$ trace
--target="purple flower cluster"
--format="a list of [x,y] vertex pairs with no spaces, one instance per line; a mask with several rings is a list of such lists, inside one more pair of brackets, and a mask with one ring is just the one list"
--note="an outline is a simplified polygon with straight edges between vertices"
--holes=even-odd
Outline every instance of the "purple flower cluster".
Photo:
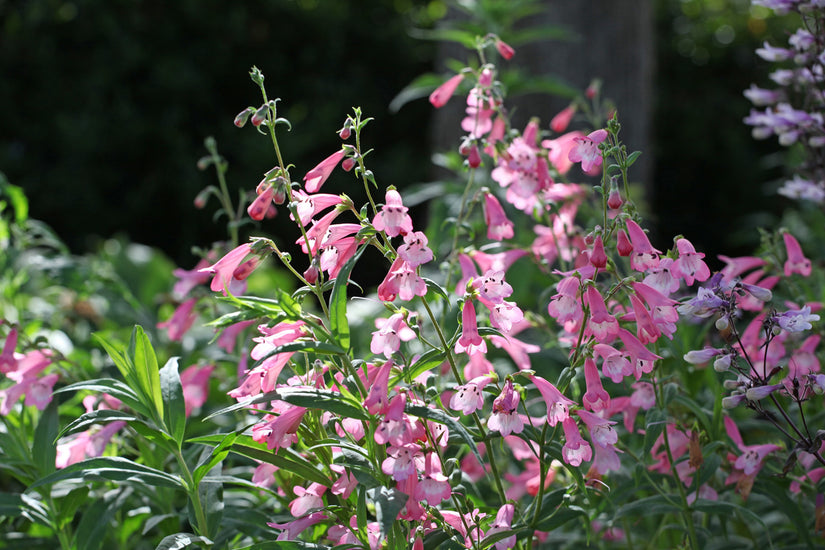
[[752,127],[752,135],[757,139],[765,139],[775,134],[783,147],[799,144],[806,149],[805,162],[793,178],[785,182],[778,193],[791,198],[809,200],[819,204],[825,204],[825,101],[822,86],[825,81],[825,35],[821,31],[825,22],[825,0],[754,0],[753,4],[773,9],[778,15],[796,11],[801,17],[802,26],[789,37],[787,47],[774,46],[767,42],[755,52],[762,58],[780,66],[769,75],[779,89],[764,89],[753,85],[743,93],[756,106],[743,121]]

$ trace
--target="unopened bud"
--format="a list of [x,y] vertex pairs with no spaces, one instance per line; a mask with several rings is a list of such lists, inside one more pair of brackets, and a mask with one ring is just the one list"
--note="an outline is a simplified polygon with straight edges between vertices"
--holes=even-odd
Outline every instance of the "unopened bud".
[[630,256],[633,250],[633,247],[625,231],[622,229],[617,232],[617,250],[620,256],[625,257]]
[[715,323],[715,326],[717,330],[723,331],[729,328],[730,324],[729,319],[725,316],[718,318]]
[[620,208],[623,204],[623,200],[621,194],[618,189],[612,189],[609,194],[607,203],[608,207],[615,210]]
[[246,279],[254,270],[260,262],[260,257],[255,256],[242,263],[234,270],[233,274],[233,278],[240,281]]
[[493,71],[488,68],[484,68],[481,73],[479,77],[479,85],[486,88],[492,85]]
[[341,164],[341,168],[346,172],[348,172],[352,170],[356,163],[355,159],[351,157],[348,157],[343,160]]
[[497,39],[495,45],[497,50],[502,57],[506,60],[510,60],[515,54],[515,50],[511,46],[499,39]]
[[473,144],[470,148],[468,156],[468,163],[471,168],[478,168],[481,164],[481,159],[477,145]]
[[339,136],[341,140],[346,140],[350,137],[351,133],[351,129],[347,126],[344,126],[339,132]]
[[253,125],[257,127],[261,125],[267,118],[269,109],[268,105],[265,104],[255,111],[250,120]]
[[309,284],[313,284],[317,282],[319,275],[319,270],[315,264],[311,265],[304,271],[303,276]]
[[736,394],[722,399],[722,404],[723,408],[730,409],[734,408],[738,406],[745,400],[745,396],[742,394]]
[[201,191],[194,199],[194,205],[196,209],[202,209],[206,206],[210,191],[210,189],[206,188]]
[[726,354],[716,358],[713,364],[714,370],[717,372],[725,372],[729,369],[731,364],[732,354]]
[[255,108],[251,107],[248,107],[236,115],[234,121],[234,125],[239,128],[243,127],[245,125],[251,114],[255,112]]

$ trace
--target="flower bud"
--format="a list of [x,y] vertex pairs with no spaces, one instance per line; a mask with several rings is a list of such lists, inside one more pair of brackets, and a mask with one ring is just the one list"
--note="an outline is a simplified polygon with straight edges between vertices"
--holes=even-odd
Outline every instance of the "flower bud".
[[612,188],[609,194],[607,203],[608,207],[615,210],[621,208],[623,201],[621,194],[617,188]]
[[715,326],[717,330],[723,331],[729,328],[730,324],[729,319],[725,316],[721,316],[723,317],[718,318],[715,323]]
[[722,399],[722,404],[723,408],[730,409],[734,408],[741,404],[744,401],[745,397],[743,394],[736,394]]
[[617,232],[617,250],[620,256],[625,257],[629,257],[633,250],[633,247],[626,232],[622,229]]
[[484,68],[481,73],[479,77],[479,85],[486,88],[492,85],[493,71],[488,68]]
[[254,255],[253,257],[240,264],[233,272],[233,278],[240,281],[246,279],[254,270],[260,262],[260,258]]
[[303,274],[303,276],[309,284],[314,284],[318,281],[319,272],[318,268],[314,263],[308,267]]
[[510,60],[515,54],[515,50],[511,46],[499,39],[497,39],[495,45],[497,50],[502,57],[506,60]]
[[478,168],[481,164],[481,159],[477,145],[473,144],[470,148],[468,156],[468,163],[471,168]]
[[349,126],[345,125],[339,132],[339,136],[341,140],[346,140],[350,137],[351,133],[351,130]]
[[199,209],[203,209],[206,205],[210,192],[210,188],[205,188],[196,196],[194,200],[194,204],[195,208]]
[[234,121],[234,125],[239,128],[243,127],[245,125],[251,114],[255,112],[255,109],[252,107],[248,107],[236,115]]
[[348,157],[343,160],[341,164],[341,168],[346,172],[347,172],[351,171],[354,166],[355,166],[356,162],[352,157]]
[[261,125],[267,118],[269,109],[268,105],[265,104],[255,111],[250,120],[253,125],[257,127]]

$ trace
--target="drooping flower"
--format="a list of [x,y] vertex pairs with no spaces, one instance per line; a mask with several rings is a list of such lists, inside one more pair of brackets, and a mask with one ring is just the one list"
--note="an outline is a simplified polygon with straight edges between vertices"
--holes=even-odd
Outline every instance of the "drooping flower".
[[575,404],[575,402],[562,395],[560,391],[551,383],[545,379],[538,376],[529,377],[541,394],[547,406],[547,413],[548,423],[551,427],[556,425],[559,421],[563,421],[569,417],[569,406]]
[[607,130],[599,129],[589,134],[585,137],[579,137],[573,138],[576,144],[570,151],[568,156],[570,161],[574,162],[581,162],[582,170],[587,173],[590,173],[602,164],[602,155],[598,145],[604,141],[608,136]]
[[710,270],[703,260],[705,254],[696,252],[692,244],[686,239],[682,238],[677,240],[676,245],[679,252],[679,258],[673,263],[673,271],[675,276],[683,278],[688,286],[692,285],[694,281],[706,281],[710,276]]
[[514,234],[514,223],[508,219],[498,199],[491,193],[485,193],[484,213],[487,226],[487,235],[488,239],[499,241],[506,239],[512,238]]
[[784,232],[783,238],[787,253],[787,260],[784,265],[784,273],[787,278],[793,273],[796,273],[806,277],[811,274],[812,266],[811,261],[805,257],[797,240],[790,234],[790,233]]
[[171,318],[166,321],[156,324],[157,328],[166,328],[169,340],[172,341],[180,341],[185,333],[190,329],[197,317],[193,310],[198,300],[197,298],[190,298],[178,306],[175,310]]
[[321,162],[304,176],[305,188],[308,193],[317,193],[321,187],[329,177],[334,169],[345,156],[345,151],[342,149],[329,156]]
[[493,380],[489,375],[483,375],[469,381],[465,384],[457,387],[451,397],[449,404],[450,409],[460,411],[463,415],[468,415],[482,408],[484,403],[483,398],[483,388]]
[[573,418],[567,417],[562,422],[563,429],[565,436],[565,443],[562,449],[562,455],[565,462],[575,467],[581,466],[581,462],[590,461],[592,457],[592,450],[589,444],[580,434],[577,424]]
[[437,108],[443,107],[452,96],[458,86],[463,79],[463,74],[457,74],[446,81],[433,91],[429,96],[429,100],[432,105]]
[[208,267],[202,268],[198,271],[214,274],[210,287],[212,291],[221,291],[225,296],[232,283],[236,279],[235,273],[246,257],[252,253],[252,248],[250,243],[244,243],[232,250],[212,265]]
[[193,410],[202,407],[207,400],[209,387],[209,381],[211,374],[215,367],[208,364],[206,365],[193,365],[181,372],[180,377],[185,406],[185,416],[190,416]]
[[523,422],[517,410],[520,400],[520,394],[514,389],[512,381],[508,378],[505,382],[504,386],[500,395],[494,400],[491,415],[488,420],[487,426],[490,430],[499,431],[503,437],[513,433],[520,433],[523,429]]
[[403,205],[401,195],[394,189],[387,189],[385,196],[385,203],[380,212],[376,214],[373,223],[376,230],[386,232],[387,236],[392,237],[400,235],[406,235],[412,231],[412,220],[408,213],[408,208]]

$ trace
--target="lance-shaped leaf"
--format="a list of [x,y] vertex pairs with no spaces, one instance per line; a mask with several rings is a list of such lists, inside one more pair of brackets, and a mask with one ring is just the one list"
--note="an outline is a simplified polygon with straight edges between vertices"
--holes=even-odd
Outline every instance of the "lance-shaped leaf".
[[61,393],[65,392],[86,390],[95,392],[106,393],[120,400],[124,405],[147,418],[151,416],[149,409],[140,401],[138,396],[132,388],[117,379],[99,379],[80,382],[69,385],[54,391],[54,393]]
[[367,246],[362,246],[345,264],[341,269],[336,277],[332,292],[330,296],[329,310],[330,322],[330,327],[338,345],[346,350],[350,348],[350,334],[348,322],[346,315],[347,305],[347,288],[349,280],[349,276],[355,264],[360,258]]
[[180,376],[178,372],[178,358],[174,357],[169,359],[165,365],[159,372],[161,392],[163,403],[163,420],[169,434],[179,445],[182,443],[186,426],[186,411]]
[[75,432],[87,429],[94,425],[117,421],[133,422],[134,421],[141,422],[145,424],[146,420],[132,413],[124,411],[118,410],[100,409],[83,414],[66,426],[56,435],[55,440]]
[[182,481],[178,477],[156,469],[143,465],[122,457],[97,457],[78,462],[44,477],[33,483],[29,489],[51,484],[61,481],[71,479],[101,478],[113,481],[129,481],[136,482],[151,486],[177,488],[184,488]]
[[391,529],[399,513],[406,503],[409,496],[394,488],[380,487],[367,490],[367,495],[374,504],[376,515],[380,530],[380,538],[383,540]]
[[[249,435],[240,435],[232,442],[231,452],[259,461],[275,465],[282,470],[290,472],[301,478],[311,482],[316,482],[327,487],[331,486],[332,481],[311,462],[288,449],[280,449],[277,454],[271,450],[267,449],[266,445],[255,442]],[[229,434],[217,434],[189,439],[188,442],[193,443],[211,445],[219,445]]]
[[35,430],[32,451],[34,461],[38,468],[40,475],[47,475],[55,470],[56,447],[55,443],[59,427],[58,413],[57,412],[58,404],[56,400],[52,400],[42,413],[39,421]]
[[210,546],[214,543],[206,537],[196,535],[189,533],[174,533],[163,538],[156,548],[156,550],[179,550],[194,544],[198,544],[197,548],[201,548],[200,544]]
[[158,362],[154,350],[148,337],[141,326],[136,326],[133,332],[129,350],[133,350],[135,371],[142,391],[157,412],[158,419],[164,417],[162,392],[160,382]]

